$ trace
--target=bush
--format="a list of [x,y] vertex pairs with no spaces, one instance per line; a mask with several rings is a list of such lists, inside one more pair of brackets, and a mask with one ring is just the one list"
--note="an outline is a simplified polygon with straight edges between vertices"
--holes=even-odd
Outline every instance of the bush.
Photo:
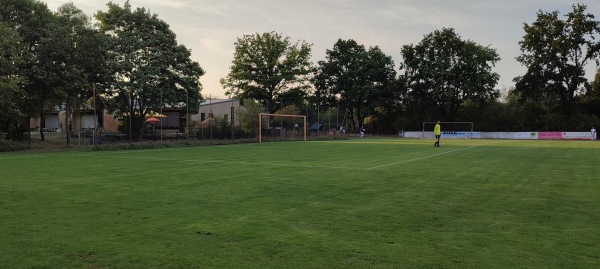
[[20,151],[29,149],[28,145],[22,143],[9,140],[7,140],[0,138],[0,152]]
[[590,131],[591,127],[596,126],[600,126],[600,119],[595,115],[585,114],[581,113],[573,116],[571,121],[570,122],[571,126],[569,130],[578,131],[584,131],[582,132]]

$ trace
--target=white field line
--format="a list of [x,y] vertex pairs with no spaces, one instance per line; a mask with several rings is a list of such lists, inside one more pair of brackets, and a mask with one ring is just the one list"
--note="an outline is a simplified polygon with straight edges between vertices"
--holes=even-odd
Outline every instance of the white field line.
[[134,159],[152,160],[159,161],[180,161],[198,163],[220,163],[229,164],[252,165],[272,166],[289,167],[314,168],[337,169],[360,170],[372,170],[388,166],[411,162],[434,157],[455,152],[466,150],[477,147],[493,144],[504,143],[502,142],[491,143],[485,144],[472,146],[439,153],[422,157],[415,158],[407,160],[380,165],[368,168],[353,167],[333,166],[305,165],[298,164],[280,163],[266,163],[254,162],[238,161],[216,160],[198,160],[188,159],[166,158],[158,158],[136,157],[126,157],[104,156],[100,156],[98,155],[93,157],[107,157],[111,158]]
[[213,163],[232,164],[247,165],[251,166],[256,165],[269,166],[290,167],[313,168],[339,169],[361,170],[365,170],[369,168],[348,167],[334,166],[305,165],[298,164],[282,163],[267,163],[253,162],[241,161],[219,160],[206,160],[196,159],[198,160],[190,159],[164,158],[158,158],[136,157],[128,157],[102,156],[98,155],[96,156],[88,156],[91,157],[101,157],[119,159],[136,159],[140,160],[161,161],[175,161],[180,162],[203,163]]
[[365,169],[367,170],[371,170],[380,168],[388,166],[394,165],[411,162],[430,158],[455,152],[460,151],[467,150],[473,148],[492,144],[496,144],[506,142],[504,141],[501,142],[491,143],[479,145],[472,146],[464,148],[457,149],[449,151],[439,153],[422,157],[415,158],[407,160],[385,164],[368,168]]
[[[507,141],[501,141],[501,142],[482,144],[453,150],[416,158],[365,168],[357,167],[337,166],[315,165],[308,165],[284,163],[274,163],[238,161],[222,160],[183,159],[171,158],[155,158],[136,156],[114,156],[114,153],[124,153],[133,152],[137,154],[138,150],[126,151],[97,152],[93,154],[77,154],[81,157],[97,157],[102,158],[125,159],[138,159],[143,160],[166,161],[179,161],[197,163],[218,163],[229,164],[254,165],[288,167],[315,168],[334,169],[357,170],[372,170],[384,167],[426,159],[442,155],[465,150],[486,145],[502,143]],[[38,154],[31,156],[19,156],[22,158],[33,158],[46,157],[45,154]],[[19,159],[18,157],[16,158],[4,158],[6,159]],[[139,152],[144,152],[144,150],[139,150]],[[169,149],[173,151],[177,149]]]

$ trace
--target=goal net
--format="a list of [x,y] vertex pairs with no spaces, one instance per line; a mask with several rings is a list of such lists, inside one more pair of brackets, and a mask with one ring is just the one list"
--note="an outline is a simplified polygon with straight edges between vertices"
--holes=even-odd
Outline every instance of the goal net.
[[259,143],[267,141],[295,140],[302,141],[306,141],[307,132],[306,117],[307,116],[297,115],[271,114],[263,113],[259,113]]
[[[441,137],[444,138],[465,138],[463,139],[477,138],[477,133],[473,132],[473,122],[440,122],[441,128]],[[423,122],[422,138],[434,138],[434,128],[437,122]]]

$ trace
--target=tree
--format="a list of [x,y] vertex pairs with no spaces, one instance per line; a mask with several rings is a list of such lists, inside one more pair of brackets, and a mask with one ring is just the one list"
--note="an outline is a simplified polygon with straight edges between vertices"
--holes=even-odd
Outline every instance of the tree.
[[389,96],[385,96],[384,92],[393,82],[395,78],[394,63],[390,56],[385,55],[377,46],[367,49],[353,40],[343,40],[339,39],[334,45],[333,49],[326,52],[326,61],[319,61],[313,82],[316,89],[315,96],[320,106],[330,106],[339,105],[346,109],[355,128],[362,124],[365,117],[374,112],[375,107],[386,102]]
[[600,119],[600,69],[597,69],[594,80],[590,83],[589,88],[583,96],[581,104],[584,110],[588,114],[594,115]]
[[18,72],[17,66],[22,65],[22,60],[21,56],[23,47],[20,45],[22,41],[18,33],[11,29],[7,25],[0,21],[0,36],[3,36],[0,40],[0,131],[9,132],[15,131],[13,128],[19,124],[24,116],[24,114],[18,104],[22,103],[26,97],[23,89],[19,88],[19,84],[22,78]]
[[404,61],[399,69],[404,70],[404,76],[408,84],[410,99],[413,104],[425,108],[435,108],[439,117],[445,120],[453,120],[462,103],[467,100],[475,102],[486,102],[499,97],[499,91],[494,89],[500,76],[496,73],[492,72],[492,68],[500,58],[495,49],[479,45],[472,41],[465,41],[451,28],[444,28],[424,36],[423,40],[417,45],[410,44],[402,47],[402,54]]
[[[48,32],[47,27],[49,23],[53,21],[55,17],[48,9],[46,4],[36,0],[0,0],[0,21],[4,22],[7,26],[17,32],[21,38],[23,48],[22,53],[23,65],[17,65],[19,75],[23,78],[20,88],[26,92],[26,98],[19,98],[14,100],[24,113],[28,116],[39,116],[41,120],[40,133],[40,139],[44,142],[45,114],[46,109],[52,104],[57,102],[56,96],[53,90],[52,84],[57,82],[55,69],[57,67],[43,55],[40,50],[41,40],[47,36]],[[23,129],[24,125],[18,124],[17,128]]]
[[600,99],[600,69],[597,69],[596,72],[594,80],[591,84],[590,86],[592,94],[593,94],[598,98]]
[[264,107],[258,102],[252,99],[244,99],[242,103],[243,103],[244,109],[238,110],[237,114],[237,118],[240,126],[244,132],[251,134],[258,135],[259,121],[259,114],[266,111]]
[[309,87],[309,75],[313,69],[310,61],[311,51],[311,45],[303,41],[292,44],[289,37],[284,37],[280,34],[272,32],[262,34],[246,35],[236,41],[234,57],[228,76],[221,79],[221,83],[227,90],[227,95],[243,99],[254,99],[262,103],[270,113],[274,113],[277,108],[275,104],[282,101],[282,97],[288,96],[292,97],[299,94],[286,95],[286,92],[305,92]]
[[123,7],[113,3],[108,3],[108,12],[99,11],[95,16],[100,22],[100,30],[112,37],[110,53],[114,54],[115,60],[113,67],[116,82],[102,91],[109,110],[123,112],[131,117],[130,126],[140,137],[144,119],[144,115],[157,112],[166,104],[173,106],[180,106],[185,103],[190,110],[196,110],[201,102],[201,85],[198,79],[205,73],[199,64],[190,59],[191,53],[185,46],[177,44],[175,35],[167,23],[159,19],[157,14],[152,14],[144,8],[133,10],[128,0]]
[[[94,29],[91,23],[91,19],[71,3],[67,3],[58,8],[56,21],[50,24],[48,36],[41,41],[41,50],[58,70],[56,76],[59,81],[53,85],[65,104],[65,118],[67,133],[70,133],[72,126],[72,115],[87,101],[93,96],[92,83],[105,83],[109,78],[110,69],[108,65],[109,59],[107,51],[108,47],[108,37]],[[67,135],[67,144],[70,144],[70,135]]]
[[405,130],[408,125],[409,125],[410,121],[407,116],[406,109],[408,89],[407,88],[406,83],[403,77],[398,77],[382,90],[377,100],[379,100],[376,104],[377,106],[372,116],[376,119],[378,124],[373,128],[375,132],[395,133],[401,130]]
[[519,43],[522,53],[516,59],[528,68],[525,75],[515,78],[516,90],[520,92],[525,100],[540,101],[561,109],[567,117],[573,114],[577,96],[584,91],[588,82],[585,76],[585,68],[588,63],[595,60],[597,66],[600,53],[600,22],[594,20],[594,14],[585,14],[586,6],[579,4],[572,6],[573,10],[566,15],[564,20],[558,19],[559,11],[545,12],[540,10],[537,15],[537,20],[532,24],[524,24],[525,35]]

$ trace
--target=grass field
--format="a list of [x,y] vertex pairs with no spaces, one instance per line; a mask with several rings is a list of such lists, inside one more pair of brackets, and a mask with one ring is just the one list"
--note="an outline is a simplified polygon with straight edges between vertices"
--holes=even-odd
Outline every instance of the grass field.
[[600,142],[572,141],[443,140],[440,148],[433,148],[433,140],[371,139],[337,141],[274,143],[127,151],[28,153],[0,154],[0,268],[377,268],[600,268]]

